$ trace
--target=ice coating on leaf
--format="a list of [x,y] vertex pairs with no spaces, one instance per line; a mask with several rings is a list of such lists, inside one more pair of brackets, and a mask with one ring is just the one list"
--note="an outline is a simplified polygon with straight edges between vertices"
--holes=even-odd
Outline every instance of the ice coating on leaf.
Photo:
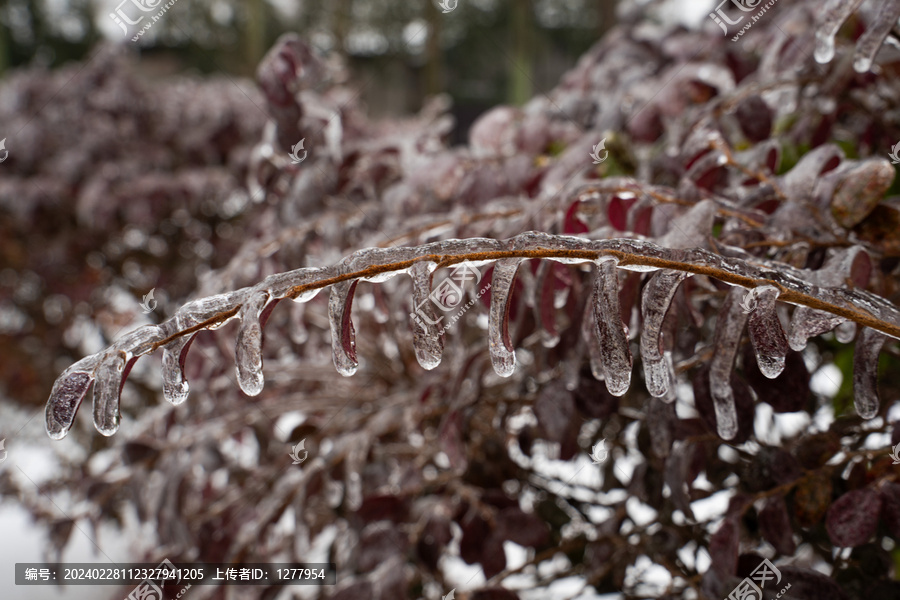
[[[191,301],[180,308],[175,315],[175,322],[180,329],[191,327],[232,309],[241,304],[246,296],[247,290],[241,290],[228,294],[220,294]],[[209,326],[210,330],[220,328],[228,320]]]
[[661,338],[662,325],[678,287],[689,274],[680,271],[664,270],[653,275],[644,287],[641,308],[643,319],[643,325],[641,333],[640,348],[647,388],[653,397],[664,397],[669,387],[669,372],[664,355],[663,342]]
[[358,364],[356,352],[355,333],[351,318],[352,301],[358,280],[346,280],[333,285],[329,301],[329,318],[332,341],[332,351],[335,367],[341,375],[348,376],[355,374]]
[[[395,247],[391,248],[368,248],[357,251],[345,258],[342,262],[345,267],[344,272],[353,272],[362,271],[374,266],[397,262],[404,262],[413,259],[417,254],[414,248],[404,247]],[[384,272],[371,276],[361,277],[359,280],[380,283],[388,280],[402,273],[402,270]]]
[[[565,235],[553,235],[538,231],[530,231],[518,235],[508,240],[507,247],[512,250],[537,250],[544,249],[567,250],[584,250],[588,241],[584,238]],[[592,259],[584,258],[551,257],[547,259],[567,264],[579,264],[588,262]]]
[[490,356],[495,372],[502,377],[509,377],[514,373],[516,361],[515,349],[511,340],[508,327],[508,322],[511,292],[514,284],[517,270],[522,259],[516,258],[498,260],[494,266],[491,287],[491,299],[488,331]]
[[788,346],[788,342],[776,309],[776,303],[779,293],[778,289],[772,286],[765,286],[753,289],[756,302],[756,306],[750,313],[748,323],[749,336],[754,349],[759,369],[766,378],[773,379],[779,376],[784,369]]
[[125,355],[120,353],[109,357],[101,363],[96,373],[93,397],[93,421],[98,432],[105,436],[111,436],[118,430],[120,422],[119,400],[123,373],[125,368]]
[[801,351],[806,347],[808,339],[830,331],[845,321],[844,318],[804,306],[797,306],[792,315],[788,338],[789,347],[796,351]]
[[[187,399],[189,392],[189,385],[184,375],[184,364],[188,352],[196,334],[188,334],[180,337],[163,346],[162,364],[163,392],[165,399],[174,405],[179,405]],[[220,294],[195,300],[184,305],[175,314],[174,323],[177,330],[184,330],[193,327],[235,307],[247,295],[242,291],[229,294]],[[208,328],[216,329],[224,324],[225,320]]]
[[870,69],[878,52],[893,28],[897,26],[900,15],[900,0],[884,0],[877,18],[869,23],[866,30],[857,42],[854,64],[854,69],[859,73],[865,73]]
[[817,29],[816,36],[815,58],[817,62],[824,64],[829,62],[833,59],[835,51],[835,36],[842,25],[861,4],[863,0],[833,0],[826,9],[825,14]]
[[[824,169],[843,160],[845,156],[840,147],[834,144],[825,144],[805,154],[793,168],[781,178],[781,186],[785,193],[800,199],[805,199],[809,198]],[[792,204],[785,204],[783,208],[790,211]]]
[[262,351],[263,332],[260,317],[268,299],[268,295],[263,292],[256,292],[243,305],[240,312],[241,323],[237,336],[235,350],[235,356],[237,379],[242,390],[249,396],[256,396],[261,392],[264,386]]
[[443,340],[441,336],[443,316],[437,317],[434,305],[430,298],[433,262],[418,262],[410,269],[409,273],[413,281],[413,311],[410,315],[412,320],[413,342],[417,360],[424,369],[430,370],[438,366],[441,362],[443,350]]
[[874,329],[863,327],[857,338],[854,356],[853,375],[854,401],[857,412],[863,419],[870,419],[877,416],[880,403],[877,387],[877,377],[878,357],[887,337]]
[[717,320],[709,377],[710,391],[714,404],[718,434],[725,440],[733,439],[738,429],[735,401],[730,379],[747,316],[740,303],[745,293],[745,289],[735,287],[730,290],[724,301]]
[[[334,266],[325,269],[308,267],[297,269],[283,273],[274,274],[265,278],[258,287],[266,289],[272,298],[279,299],[287,296],[291,289],[297,286],[306,285],[327,277],[337,275],[337,270]],[[321,289],[315,289],[302,294],[292,300],[299,303],[304,303],[314,298]]]
[[174,405],[179,405],[187,399],[189,392],[189,385],[184,375],[184,360],[195,335],[187,335],[170,342],[163,347],[162,363],[163,391],[165,399]]
[[154,344],[165,339],[166,335],[164,329],[155,325],[147,325],[139,328],[127,334],[115,342],[115,347],[120,350],[131,356],[140,356],[151,352]]
[[[603,349],[597,331],[597,324],[595,314],[596,299],[592,302],[586,303],[582,316],[581,331],[581,339],[588,348],[589,364],[592,375],[596,380],[601,381],[605,380],[605,374],[603,366]],[[571,369],[575,376],[569,381],[573,384],[570,389],[574,390],[577,385],[580,372],[580,366],[579,361],[572,361]],[[596,297],[596,280],[594,296]]]
[[85,358],[70,366],[55,382],[45,409],[45,425],[47,433],[52,439],[57,440],[64,438],[70,429],[78,410],[94,380],[94,374],[99,358],[95,355]]
[[713,226],[714,219],[718,210],[716,203],[711,200],[704,200],[695,204],[686,212],[671,220],[667,233],[658,240],[659,245],[674,249],[680,249],[698,247],[705,247]]
[[624,326],[621,319],[619,304],[619,292],[617,268],[614,260],[598,260],[598,275],[595,282],[593,303],[596,326],[595,333],[598,337],[602,359],[601,363],[603,375],[608,391],[615,396],[623,396],[630,387],[633,360]]

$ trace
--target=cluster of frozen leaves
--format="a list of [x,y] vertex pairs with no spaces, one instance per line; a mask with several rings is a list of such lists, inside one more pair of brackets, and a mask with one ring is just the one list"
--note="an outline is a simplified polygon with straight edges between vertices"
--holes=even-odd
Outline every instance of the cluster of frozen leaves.
[[[484,577],[472,599],[544,597],[554,580],[575,574],[600,593],[624,590],[642,597],[723,597],[766,556],[778,564],[794,598],[879,597],[897,593],[891,558],[900,525],[900,497],[887,447],[889,402],[899,386],[893,377],[878,379],[878,358],[894,361],[898,313],[894,305],[900,219],[887,152],[900,136],[900,115],[887,99],[898,97],[897,60],[870,50],[884,19],[855,17],[864,32],[858,43],[839,35],[830,63],[821,47],[849,15],[831,6],[816,29],[816,3],[796,1],[772,15],[779,27],[757,24],[736,48],[706,32],[672,31],[642,20],[620,27],[581,60],[554,91],[519,108],[497,107],[473,125],[468,146],[448,149],[442,140],[451,126],[441,98],[405,122],[370,122],[356,110],[351,90],[323,83],[329,70],[301,41],[288,37],[272,50],[258,70],[271,122],[249,160],[250,237],[225,266],[200,280],[194,299],[163,320],[119,337],[110,348],[78,361],[58,379],[47,407],[48,432],[61,438],[73,427],[78,407],[93,385],[94,426],[105,435],[127,429],[107,451],[111,464],[54,484],[93,501],[90,510],[70,518],[118,519],[128,500],[159,537],[148,551],[183,560],[308,560],[318,552],[337,563],[341,581],[330,598],[438,597],[455,562],[480,565]],[[472,305],[447,332],[430,298],[456,260],[468,257],[481,279],[463,290]],[[810,388],[811,373],[844,357],[852,342],[855,411]],[[161,356],[162,381],[145,371],[139,381],[179,408],[140,406],[125,379],[143,355]],[[526,550],[519,593],[506,550],[510,542]],[[613,446],[608,462],[592,466],[585,453],[603,437]],[[876,72],[860,76],[845,56],[865,54]],[[725,497],[725,514],[701,514],[703,499]],[[293,466],[287,450],[303,439],[311,458]],[[293,165],[287,151],[302,137],[310,156]],[[598,167],[588,154],[603,137],[610,156]],[[786,431],[774,425],[791,412],[802,425]]]

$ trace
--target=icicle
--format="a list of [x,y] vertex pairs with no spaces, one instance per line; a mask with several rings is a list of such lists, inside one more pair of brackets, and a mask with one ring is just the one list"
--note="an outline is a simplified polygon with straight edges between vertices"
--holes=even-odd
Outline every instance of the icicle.
[[796,351],[801,351],[806,347],[808,339],[830,331],[845,321],[846,319],[832,314],[803,306],[797,306],[794,311],[791,321],[788,337],[789,346]]
[[816,34],[815,60],[821,64],[829,63],[833,58],[835,51],[835,36],[842,25],[859,6],[863,0],[838,0],[833,2],[825,9],[826,13],[824,19],[818,27]]
[[669,386],[669,369],[665,361],[661,332],[663,322],[678,287],[689,274],[680,271],[664,270],[653,275],[645,286],[642,295],[642,307],[643,323],[640,344],[640,348],[647,388],[653,397],[664,397]]
[[854,365],[853,378],[855,406],[858,414],[865,419],[872,419],[877,415],[880,403],[877,387],[877,371],[879,354],[886,340],[886,336],[876,330],[864,326],[858,335],[854,356]]
[[743,288],[734,287],[729,292],[720,311],[716,325],[712,358],[709,375],[710,391],[714,404],[716,416],[718,435],[728,441],[736,436],[738,427],[735,402],[730,380],[735,358],[747,317],[740,302],[745,293]]
[[834,333],[837,340],[842,343],[849,343],[853,341],[857,332],[857,326],[855,322],[851,321],[847,321],[842,323],[835,328]]
[[260,316],[268,299],[268,294],[264,292],[256,292],[245,301],[240,312],[241,323],[237,336],[235,350],[235,357],[237,378],[242,391],[249,396],[256,396],[261,392],[264,386],[262,351],[263,334]]
[[788,342],[776,310],[776,303],[779,293],[778,289],[773,286],[755,287],[751,292],[756,301],[755,306],[750,313],[748,325],[749,336],[753,346],[759,368],[763,375],[771,380],[779,376],[784,369],[786,356],[788,348]]
[[413,312],[409,314],[412,319],[413,340],[416,357],[420,365],[427,370],[431,370],[440,364],[443,352],[442,323],[444,316],[437,318],[431,296],[431,282],[434,263],[418,262],[410,270],[410,275],[413,280]]
[[73,424],[75,416],[91,385],[94,380],[94,375],[99,359],[96,354],[81,360],[69,367],[55,382],[45,409],[45,425],[48,435],[55,440],[59,440],[65,437]]
[[[189,392],[189,385],[184,376],[184,366],[187,354],[196,334],[188,334],[180,337],[164,346],[162,358],[163,392],[165,399],[174,405],[179,405],[187,399]],[[243,295],[236,292],[231,294],[221,294],[193,301],[185,305],[175,313],[174,325],[179,331],[184,330],[204,322],[218,314],[232,310],[237,303],[242,301]],[[224,321],[209,327],[210,331],[224,325]]]
[[884,0],[880,11],[877,17],[869,23],[867,29],[857,42],[854,64],[854,69],[859,73],[865,73],[870,69],[878,52],[893,28],[897,26],[900,15],[900,0]]
[[595,332],[598,338],[602,355],[602,370],[608,391],[615,396],[623,396],[630,387],[633,360],[626,333],[620,316],[617,266],[614,260],[598,260],[598,275],[596,279],[594,293],[594,316],[596,324]]
[[103,360],[97,371],[93,396],[93,421],[98,432],[105,436],[111,436],[118,430],[120,422],[120,412],[119,408],[121,384],[126,362],[124,353],[118,353]]
[[332,342],[333,359],[336,368],[341,375],[348,376],[355,374],[358,366],[356,351],[355,332],[351,318],[352,301],[358,280],[346,280],[333,285],[329,301],[329,317]]
[[520,263],[524,259],[519,258],[499,259],[494,265],[491,287],[491,298],[489,318],[489,348],[492,362],[495,372],[502,377],[510,377],[516,368],[515,349],[511,340],[508,327],[508,321],[510,301],[517,271]]

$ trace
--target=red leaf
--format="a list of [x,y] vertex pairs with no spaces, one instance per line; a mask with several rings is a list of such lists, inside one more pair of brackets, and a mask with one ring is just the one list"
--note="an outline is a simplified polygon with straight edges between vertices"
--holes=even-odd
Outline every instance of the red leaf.
[[845,547],[855,547],[865,544],[875,533],[882,504],[881,498],[875,489],[867,487],[862,489],[850,491],[833,503],[826,516],[826,526],[830,539],[836,546]]
[[575,235],[588,232],[589,228],[577,215],[578,210],[582,202],[580,201],[574,201],[569,207],[566,212],[564,220],[563,233],[566,234]]
[[618,230],[625,231],[628,229],[627,219],[628,221],[628,212],[637,199],[635,198],[625,199],[615,196],[610,201],[607,208],[608,218],[611,225]]

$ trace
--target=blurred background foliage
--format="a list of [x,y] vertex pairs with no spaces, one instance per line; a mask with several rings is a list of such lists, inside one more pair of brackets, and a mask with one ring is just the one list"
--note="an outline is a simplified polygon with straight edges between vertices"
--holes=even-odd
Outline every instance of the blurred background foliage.
[[[453,97],[458,136],[463,136],[469,125],[483,110],[501,103],[521,105],[536,93],[551,89],[562,74],[615,22],[616,0],[448,0],[455,9],[444,15],[436,0],[240,0],[193,0],[178,2],[170,9],[172,16],[161,20],[136,43],[142,55],[142,68],[158,74],[193,71],[251,76],[265,52],[283,32],[295,31],[319,50],[342,58],[353,80],[367,83],[363,95],[371,116],[393,116],[418,111],[426,97],[443,92]],[[54,67],[89,56],[101,39],[119,40],[123,33],[109,16],[121,3],[116,0],[8,0],[0,5],[0,76],[9,69],[27,66]]]

